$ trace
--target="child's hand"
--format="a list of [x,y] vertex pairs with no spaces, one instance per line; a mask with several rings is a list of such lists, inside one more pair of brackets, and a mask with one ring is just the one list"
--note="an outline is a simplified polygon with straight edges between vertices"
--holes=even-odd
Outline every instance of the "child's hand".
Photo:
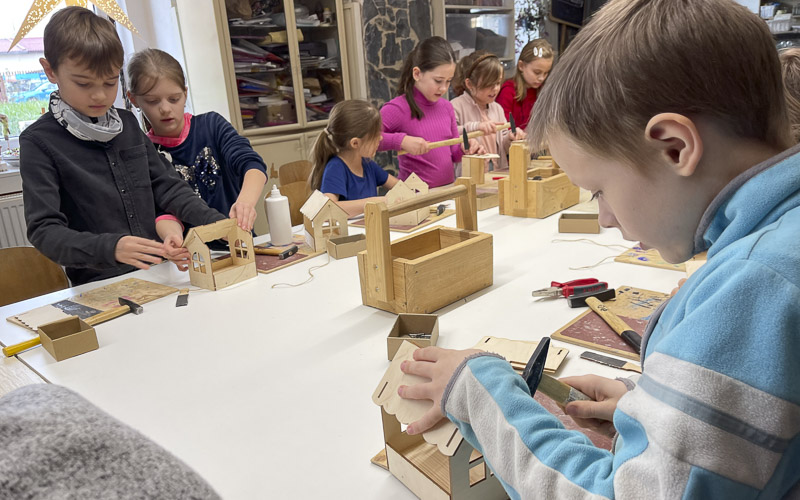
[[160,264],[165,256],[165,252],[162,244],[155,241],[144,238],[133,236],[123,236],[117,243],[115,250],[115,259],[121,263],[131,265],[140,269],[149,269],[151,264]]
[[187,249],[182,247],[183,239],[180,234],[171,234],[165,238],[163,245],[166,258],[175,264],[180,271],[187,271],[190,257],[190,253]]
[[441,411],[441,401],[445,388],[456,369],[465,358],[473,354],[483,352],[475,349],[467,350],[452,350],[435,347],[427,347],[416,350],[413,355],[414,361],[404,361],[401,366],[401,370],[405,373],[416,375],[430,379],[430,383],[423,383],[412,386],[399,386],[398,393],[403,399],[427,399],[433,401],[433,407],[418,420],[408,426],[406,432],[410,435],[419,434],[435,426],[444,416]]
[[401,148],[409,154],[416,155],[422,155],[427,153],[430,149],[429,143],[425,139],[418,137],[410,136],[406,135],[403,139],[401,143]]
[[518,127],[516,133],[512,133],[511,136],[511,140],[514,141],[519,140],[523,140],[526,138],[526,134],[524,130],[524,129]]
[[492,121],[484,121],[479,123],[478,130],[483,132],[485,136],[491,137],[495,135],[497,131],[497,126],[503,124]]
[[[475,155],[479,155],[486,154],[485,148],[475,139],[470,139],[469,143],[470,145],[469,150],[465,151],[466,154]],[[463,149],[463,143],[462,145],[462,151]]]
[[671,297],[675,295],[687,280],[687,278],[683,278],[678,281],[677,286],[677,287],[672,290],[670,294]]
[[575,388],[594,399],[594,401],[575,401],[566,405],[565,410],[580,426],[594,429],[610,437],[616,432],[613,423],[613,416],[619,399],[627,393],[627,388],[623,382],[594,375],[584,375],[586,376],[564,377],[559,380]]
[[251,231],[257,214],[256,215],[255,205],[240,198],[232,205],[229,215],[229,217],[237,219],[237,223],[240,228],[246,231]]

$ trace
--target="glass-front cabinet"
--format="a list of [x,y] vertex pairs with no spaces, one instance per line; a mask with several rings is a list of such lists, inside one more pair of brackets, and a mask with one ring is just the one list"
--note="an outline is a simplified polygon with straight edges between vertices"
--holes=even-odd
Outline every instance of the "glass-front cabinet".
[[444,37],[450,42],[459,59],[477,50],[485,50],[498,56],[503,63],[508,77],[512,74],[515,57],[514,36],[515,9],[513,0],[434,0],[432,3],[434,34]]
[[253,12],[236,17],[238,13],[221,5],[217,12],[226,17],[224,24],[227,29],[223,46],[223,59],[229,52],[228,79],[234,125],[244,134],[249,136],[282,131],[299,130],[324,125],[334,104],[349,97],[344,45],[344,34],[340,20],[342,9],[341,0],[273,0],[264,2]]

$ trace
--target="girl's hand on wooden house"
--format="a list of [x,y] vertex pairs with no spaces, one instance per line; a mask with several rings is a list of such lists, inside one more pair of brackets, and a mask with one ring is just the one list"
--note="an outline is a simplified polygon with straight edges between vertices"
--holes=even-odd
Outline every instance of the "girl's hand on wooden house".
[[241,196],[232,206],[229,215],[229,217],[237,219],[237,225],[242,229],[248,232],[252,230],[256,217],[255,204],[241,199]]
[[422,433],[433,427],[444,418],[441,408],[441,402],[444,391],[454,372],[464,359],[474,354],[484,352],[476,349],[466,350],[453,350],[436,347],[427,347],[416,350],[413,355],[414,361],[404,361],[401,365],[401,370],[405,373],[419,376],[430,379],[430,382],[409,386],[400,386],[397,393],[404,399],[432,400],[433,407],[418,420],[407,427],[406,432],[410,435]]

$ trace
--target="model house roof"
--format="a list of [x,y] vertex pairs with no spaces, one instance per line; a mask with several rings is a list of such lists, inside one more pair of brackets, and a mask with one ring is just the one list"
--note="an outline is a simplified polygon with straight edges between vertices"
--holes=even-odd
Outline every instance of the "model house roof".
[[310,220],[313,220],[326,205],[330,203],[332,207],[332,210],[340,212],[342,216],[347,217],[347,213],[337,205],[333,201],[318,190],[315,190],[300,210],[301,213]]

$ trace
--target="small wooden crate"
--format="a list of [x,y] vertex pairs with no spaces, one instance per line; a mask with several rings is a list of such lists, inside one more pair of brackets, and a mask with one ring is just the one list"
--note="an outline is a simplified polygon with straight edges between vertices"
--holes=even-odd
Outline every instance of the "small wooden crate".
[[530,154],[527,145],[523,142],[515,142],[511,145],[509,161],[509,177],[498,180],[499,192],[499,210],[501,214],[520,217],[537,218],[543,218],[574,205],[578,203],[580,193],[579,188],[573,185],[563,171],[554,162],[552,168],[536,168],[528,171]]
[[[429,313],[491,285],[493,281],[493,235],[477,232],[476,189],[468,178],[459,178],[454,186],[388,208],[382,203],[368,203],[365,208],[367,250],[357,254],[363,304],[396,313]],[[446,200],[456,198],[457,225],[460,229],[438,226],[429,228],[393,242],[389,238],[389,217]]]

